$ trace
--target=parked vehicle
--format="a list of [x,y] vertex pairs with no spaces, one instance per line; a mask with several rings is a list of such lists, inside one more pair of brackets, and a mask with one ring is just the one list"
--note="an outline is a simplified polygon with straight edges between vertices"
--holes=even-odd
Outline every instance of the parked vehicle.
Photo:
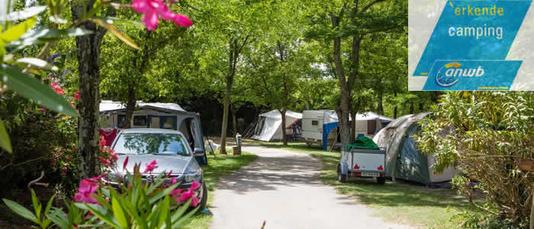
[[338,179],[341,182],[345,182],[349,179],[353,177],[371,178],[375,178],[378,184],[384,184],[386,180],[385,177],[385,150],[359,149],[352,149],[350,150],[343,150],[340,162],[337,169]]
[[[186,138],[186,140],[190,147],[205,152],[204,137],[201,125],[199,114],[187,111],[177,104],[173,103],[146,103],[139,100],[136,104],[136,109],[133,114],[130,124],[126,123],[126,108],[123,103],[115,101],[103,100],[100,104],[100,127],[103,128],[100,134],[107,132],[113,136],[113,130],[119,130],[129,126],[133,128],[156,128],[176,130],[180,131]],[[198,153],[195,157],[200,165],[208,165],[207,155]],[[111,144],[112,140],[107,142]],[[110,139],[114,139],[112,136]]]
[[205,184],[203,181],[203,172],[194,156],[197,154],[203,154],[204,152],[197,149],[192,151],[184,135],[180,132],[175,130],[141,128],[143,129],[126,129],[121,131],[116,138],[112,145],[112,149],[117,153],[119,157],[117,165],[122,165],[127,156],[128,158],[128,163],[125,171],[123,171],[122,166],[109,174],[107,180],[110,182],[115,182],[125,175],[126,171],[132,173],[134,169],[135,164],[139,164],[143,168],[153,160],[157,160],[157,167],[151,172],[143,175],[148,182],[151,176],[156,175],[160,175],[164,173],[168,176],[169,182],[175,178],[180,185],[179,188],[185,189],[190,187],[194,180],[202,184],[202,186],[197,192],[197,196],[201,201],[199,206],[203,209],[206,205],[208,192]]
[[325,151],[332,142],[336,141],[337,132],[336,129],[338,125],[338,118],[336,112],[333,110],[305,110],[302,114],[302,138],[310,145],[316,143],[320,144]]

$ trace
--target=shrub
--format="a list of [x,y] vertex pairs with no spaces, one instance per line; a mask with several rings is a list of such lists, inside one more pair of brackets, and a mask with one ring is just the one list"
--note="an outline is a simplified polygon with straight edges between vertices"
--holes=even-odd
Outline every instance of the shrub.
[[436,156],[437,162],[435,169],[439,170],[454,165],[461,170],[463,178],[456,178],[455,185],[461,193],[469,197],[476,191],[483,192],[487,205],[479,207],[489,213],[489,217],[517,227],[527,227],[532,199],[534,176],[518,169],[518,161],[522,159],[534,159],[534,93],[495,93],[483,92],[471,93],[463,92],[461,93],[447,93],[442,97],[439,105],[435,107],[433,116],[425,120],[422,125],[423,132],[418,139],[421,149],[427,153],[432,153]]
[[61,228],[97,227],[112,228],[178,228],[192,215],[199,209],[189,209],[198,205],[198,199],[195,195],[196,190],[201,187],[201,184],[194,182],[188,190],[184,190],[177,188],[180,184],[169,178],[164,174],[152,177],[150,183],[143,180],[138,164],[136,165],[133,174],[127,174],[121,182],[112,184],[104,180],[105,175],[81,180],[73,201],[66,201],[64,208],[52,207],[53,196],[44,207],[37,199],[36,194],[32,190],[32,198],[33,212],[10,200],[3,199],[4,203],[14,212],[42,228],[53,226]]
[[[24,100],[14,97],[7,100],[0,99],[0,107],[10,109],[16,106],[14,115],[7,112],[0,114],[2,120],[11,120],[7,124],[12,140],[14,154],[0,153],[0,172],[2,172],[0,179],[0,184],[3,188],[2,191],[25,188],[28,182],[40,176],[41,171],[45,172],[46,181],[52,183],[60,183],[64,186],[73,186],[71,182],[76,182],[75,176],[76,148],[75,149],[76,138],[75,131],[76,119],[71,118],[42,110],[34,105],[22,102]],[[3,192],[4,196],[10,194]],[[15,101],[17,104],[10,104]]]

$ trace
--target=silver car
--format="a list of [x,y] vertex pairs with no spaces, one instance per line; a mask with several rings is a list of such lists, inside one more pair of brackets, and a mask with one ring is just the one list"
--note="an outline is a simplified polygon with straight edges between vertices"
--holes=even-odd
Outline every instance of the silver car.
[[126,129],[121,131],[115,139],[112,145],[112,149],[118,154],[119,158],[117,162],[118,168],[110,175],[122,177],[124,172],[122,168],[123,163],[126,157],[128,157],[128,163],[125,171],[132,173],[135,164],[140,164],[142,173],[147,164],[154,160],[157,160],[157,167],[149,174],[142,174],[147,177],[164,173],[169,174],[171,178],[177,178],[177,181],[181,184],[180,188],[188,188],[194,180],[200,182],[202,186],[197,193],[197,197],[201,200],[199,205],[202,209],[206,206],[207,200],[207,189],[203,179],[202,169],[194,158],[194,154],[182,133],[175,130],[142,128],[140,129]]

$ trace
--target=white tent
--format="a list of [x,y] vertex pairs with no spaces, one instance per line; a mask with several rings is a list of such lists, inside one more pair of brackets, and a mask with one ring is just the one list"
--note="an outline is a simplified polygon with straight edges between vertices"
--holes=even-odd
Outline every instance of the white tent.
[[385,116],[380,115],[373,112],[366,112],[364,113],[359,113],[356,115],[356,119],[354,123],[356,132],[356,134],[363,134],[369,136],[373,136],[381,129],[385,126],[392,121],[392,119]]
[[[273,110],[259,115],[259,120],[257,124],[252,138],[257,140],[266,141],[282,140],[282,126],[281,128],[282,120],[282,116],[278,110]],[[292,126],[298,121],[302,119],[302,115],[303,114],[287,110],[286,115],[286,134],[290,136],[293,132]]]

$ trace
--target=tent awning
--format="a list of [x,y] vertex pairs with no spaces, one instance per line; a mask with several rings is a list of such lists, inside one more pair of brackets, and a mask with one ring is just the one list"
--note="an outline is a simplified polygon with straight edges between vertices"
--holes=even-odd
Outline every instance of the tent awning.
[[[273,110],[268,112],[260,114],[259,116],[262,117],[266,117],[276,119],[281,119],[281,115],[279,111],[277,110]],[[286,112],[286,118],[289,117],[297,119],[302,119],[302,113],[294,112],[289,110],[287,111]]]
[[[177,104],[173,103],[147,103],[140,101],[138,101],[136,106],[141,109],[146,108],[153,108],[165,110],[169,111],[182,112],[187,112]],[[117,111],[125,110],[126,106],[122,103],[117,101],[106,100],[102,100],[99,106],[99,109],[102,114],[103,113]]]

